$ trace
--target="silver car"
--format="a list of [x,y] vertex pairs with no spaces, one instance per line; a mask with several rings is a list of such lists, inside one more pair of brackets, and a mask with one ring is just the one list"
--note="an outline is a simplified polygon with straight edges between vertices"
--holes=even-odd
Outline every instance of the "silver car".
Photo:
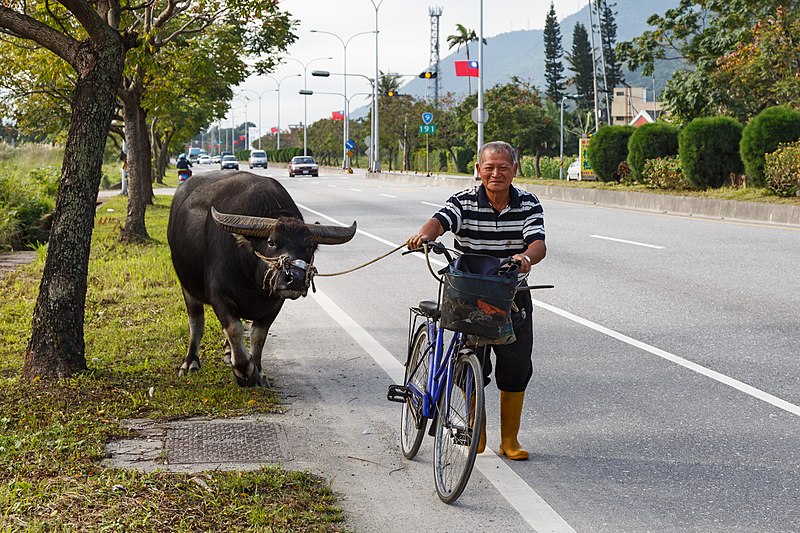
[[296,175],[310,175],[318,178],[319,173],[318,166],[315,160],[310,156],[294,156],[288,166],[289,177],[293,177]]

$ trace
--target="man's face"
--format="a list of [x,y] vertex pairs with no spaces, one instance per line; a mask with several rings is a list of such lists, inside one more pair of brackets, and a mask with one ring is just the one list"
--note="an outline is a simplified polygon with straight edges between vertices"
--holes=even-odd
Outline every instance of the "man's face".
[[517,165],[513,163],[508,153],[504,151],[494,151],[486,150],[483,155],[483,160],[480,164],[476,165],[479,175],[484,186],[488,191],[495,192],[503,192],[508,190],[517,171]]

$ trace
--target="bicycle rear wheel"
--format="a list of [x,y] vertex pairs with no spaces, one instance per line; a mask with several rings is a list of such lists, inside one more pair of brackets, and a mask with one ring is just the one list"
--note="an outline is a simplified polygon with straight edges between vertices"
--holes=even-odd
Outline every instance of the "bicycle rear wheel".
[[484,395],[482,370],[476,355],[472,350],[465,349],[460,352],[454,363],[452,384],[449,398],[442,394],[439,405],[439,412],[436,421],[433,467],[437,493],[443,502],[451,504],[460,496],[466,486],[474,466],[484,413]]
[[[402,408],[400,440],[402,453],[408,459],[412,459],[418,452],[422,442],[427,424],[427,419],[422,416],[422,398],[416,394],[409,394]],[[430,347],[428,339],[427,325],[423,324],[417,330],[412,341],[408,364],[406,367],[404,383],[407,388],[410,382],[418,391],[426,391],[430,362]]]

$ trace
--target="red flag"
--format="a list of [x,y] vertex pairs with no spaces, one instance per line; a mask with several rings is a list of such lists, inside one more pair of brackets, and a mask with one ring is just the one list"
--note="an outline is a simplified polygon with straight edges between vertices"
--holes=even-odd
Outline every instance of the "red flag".
[[279,131],[278,127],[271,127],[270,132],[273,134],[277,133]]
[[342,111],[333,111],[331,115],[331,119],[335,121],[338,120],[344,120],[344,112]]
[[239,139],[241,140],[245,140],[246,138],[246,136],[244,135],[240,135]]
[[454,61],[455,67],[456,76],[479,77],[479,66],[477,61],[472,60],[468,61],[464,60],[462,61]]

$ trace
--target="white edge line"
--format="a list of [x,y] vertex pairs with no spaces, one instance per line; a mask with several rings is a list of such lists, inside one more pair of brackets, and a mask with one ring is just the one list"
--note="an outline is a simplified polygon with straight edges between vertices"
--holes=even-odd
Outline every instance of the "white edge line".
[[658,249],[664,249],[664,247],[660,246],[642,243],[634,241],[627,240],[609,237],[597,235],[590,235],[590,237],[600,239],[612,241],[634,245],[651,248]]
[[[537,531],[564,532],[574,533],[574,529],[554,510],[521,478],[501,459],[494,453],[485,452],[477,457],[476,465],[479,470],[517,511],[526,522]],[[343,328],[383,369],[395,383],[402,383],[405,374],[403,365],[375,339],[328,297],[319,291],[311,294],[321,308]]]
[[548,304],[535,300],[535,305],[589,328],[647,352],[674,363],[749,395],[795,415],[800,416],[800,407],[740,381],[645,343],[632,338]]
[[443,207],[443,205],[422,201],[421,204],[439,208]]
[[383,197],[392,198],[397,198],[397,196],[392,195],[384,193],[380,193],[379,195]]

